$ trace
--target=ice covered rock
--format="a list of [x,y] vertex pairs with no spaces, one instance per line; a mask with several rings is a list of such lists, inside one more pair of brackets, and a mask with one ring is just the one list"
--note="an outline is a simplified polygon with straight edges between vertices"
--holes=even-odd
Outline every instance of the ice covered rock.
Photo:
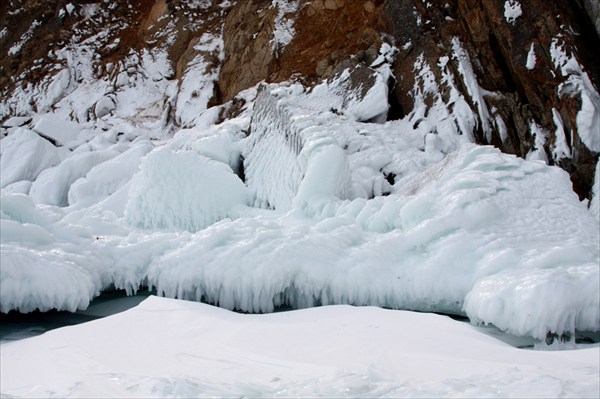
[[77,205],[78,208],[91,206],[103,200],[119,190],[122,186],[126,184],[139,169],[140,159],[155,147],[149,142],[143,142],[118,155],[94,166],[83,176],[72,183],[68,190],[68,205]]
[[236,216],[235,206],[245,206],[249,201],[248,192],[243,183],[228,165],[211,160],[192,151],[173,152],[169,150],[158,150],[149,154],[142,160],[140,172],[134,176],[126,209],[126,218],[129,223],[140,228],[171,229],[194,231],[200,230],[224,218],[232,218]]
[[82,131],[82,126],[74,122],[68,121],[63,118],[56,116],[49,115],[40,118],[33,128],[33,130],[42,136],[50,140],[58,146],[63,146],[77,139],[78,134]]
[[85,176],[94,167],[118,155],[118,152],[111,150],[104,150],[102,151],[95,151],[78,153],[66,159],[58,165],[43,171],[32,184],[29,194],[34,201],[41,204],[47,204],[59,206],[68,206],[68,193],[72,184],[77,180]]
[[0,165],[1,187],[3,188],[12,183],[22,180],[34,181],[41,172],[48,168],[60,163],[68,151],[63,149],[57,148],[48,141],[32,131],[25,128],[20,128],[17,131],[1,140],[0,151],[1,156]]
[[94,109],[94,113],[97,118],[101,118],[111,113],[116,107],[114,100],[110,97],[104,97],[95,103]]
[[189,244],[153,260],[148,271],[149,282],[165,295],[197,300],[201,298],[228,308],[257,312],[270,311],[283,304],[299,307],[341,303],[466,314],[474,321],[492,323],[517,334],[530,335],[543,339],[548,331],[571,331],[575,329],[600,329],[598,311],[598,224],[572,192],[568,176],[559,169],[501,154],[492,148],[466,146],[422,171],[404,179],[403,183],[413,187],[409,192],[366,200],[342,201],[331,198],[325,204],[312,197],[307,201],[310,212],[286,214],[274,213],[257,218],[241,217],[230,223],[212,226],[192,237]]

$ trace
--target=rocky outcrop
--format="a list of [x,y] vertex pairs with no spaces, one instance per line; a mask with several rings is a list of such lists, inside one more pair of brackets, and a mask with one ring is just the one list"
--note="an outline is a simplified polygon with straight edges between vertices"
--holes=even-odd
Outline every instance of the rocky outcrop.
[[[219,82],[223,100],[231,99],[236,93],[261,81],[276,82],[300,76],[306,85],[329,77],[349,62],[370,66],[383,42],[391,42],[399,49],[393,68],[395,79],[390,88],[390,118],[410,116],[417,125],[424,116],[438,111],[441,125],[449,118],[461,133],[471,135],[478,143],[495,145],[506,152],[559,165],[570,173],[576,191],[582,198],[590,196],[595,167],[600,149],[600,96],[600,66],[595,48],[600,48],[600,41],[594,25],[598,10],[588,1],[531,1],[526,3],[515,0],[450,0],[441,5],[415,0],[353,2],[333,1],[293,2],[293,12],[285,12],[280,2],[239,2],[228,16],[224,27],[225,59]],[[285,43],[276,42],[281,25],[294,35]]]
[[[404,114],[410,112],[415,106],[414,89],[419,75],[417,69],[426,64],[441,90],[427,93],[426,101],[430,107],[439,93],[448,107],[452,107],[451,90],[446,74],[450,74],[478,118],[475,136],[478,142],[492,144],[507,152],[524,157],[534,153],[552,164],[557,163],[571,174],[575,190],[582,197],[589,196],[599,149],[593,144],[587,145],[583,141],[591,136],[600,134],[597,123],[584,133],[579,130],[585,127],[577,120],[582,106],[582,96],[597,96],[600,78],[596,54],[591,49],[599,47],[600,42],[581,6],[565,1],[548,2],[534,1],[521,4],[517,1],[450,1],[443,7],[429,7],[418,0],[386,1],[384,8],[386,28],[395,39],[400,50],[394,69],[396,77],[395,96]],[[462,61],[467,57],[475,80],[469,84]],[[586,81],[590,85],[574,83],[579,88],[572,90],[567,88],[570,82]],[[564,64],[573,62],[573,70],[565,70]],[[600,104],[596,103],[594,113],[598,114]]]
[[337,65],[351,57],[356,57],[368,64],[376,59],[382,41],[381,34],[377,29],[382,1],[353,2],[340,0],[310,1],[237,2],[225,20],[224,33],[225,58],[221,72],[219,86],[224,101],[228,101],[241,90],[253,86],[263,80],[270,82],[280,82],[296,77],[309,85],[332,75]]
[[[131,61],[132,54],[165,50],[171,67],[164,79],[177,82],[178,92],[165,98],[162,114],[165,124],[193,126],[196,117],[210,106],[229,102],[241,91],[261,82],[298,81],[309,87],[325,79],[333,79],[349,67],[364,91],[383,43],[393,45],[397,50],[390,83],[388,119],[407,117],[417,126],[428,117],[432,134],[448,128],[484,144],[491,144],[507,152],[559,165],[570,173],[574,188],[581,198],[589,198],[600,147],[600,65],[596,49],[600,47],[599,31],[600,11],[596,0],[530,0],[450,0],[440,3],[411,0],[371,0],[364,2],[341,0],[287,0],[222,2],[155,0],[74,3],[63,0],[55,2],[25,1],[0,2],[0,14],[8,16],[0,22],[0,52],[8,56],[0,57],[0,93],[5,102],[0,104],[0,119],[48,109],[61,98],[30,99],[30,105],[18,107],[11,103],[12,93],[21,87],[20,102],[31,93],[23,88],[38,85],[47,92],[51,85],[43,81],[63,70],[68,62],[63,49],[84,43],[95,55],[89,58],[96,78],[109,80],[117,86],[129,77],[142,75]],[[88,112],[90,118],[101,118],[104,112],[111,112],[112,94],[108,93],[104,102]],[[71,86],[83,79],[73,67],[71,73]]]

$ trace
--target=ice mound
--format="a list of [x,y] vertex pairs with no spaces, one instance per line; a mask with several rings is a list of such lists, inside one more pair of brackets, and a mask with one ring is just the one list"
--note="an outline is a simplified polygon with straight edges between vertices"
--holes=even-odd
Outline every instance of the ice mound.
[[[71,152],[64,152],[28,129],[21,129],[2,139],[2,310],[73,309],[84,307],[101,290],[113,286],[133,292],[142,285],[155,286],[160,295],[211,302],[226,308],[250,312],[270,312],[282,304],[298,308],[332,304],[374,305],[392,308],[465,314],[474,322],[489,323],[516,334],[545,338],[546,334],[600,329],[599,302],[599,233],[596,184],[591,212],[574,194],[568,175],[558,168],[500,153],[497,149],[468,143],[468,134],[457,135],[454,129],[432,129],[440,115],[433,113],[416,126],[413,119],[367,124],[338,99],[339,110],[325,105],[337,97],[335,84],[328,82],[310,91],[298,84],[264,85],[256,91],[238,118],[216,125],[219,108],[212,108],[196,118],[194,127],[180,130],[173,137],[114,121],[111,129],[97,131]],[[382,111],[379,94],[361,98],[362,110]],[[373,79],[380,95],[386,71],[379,71]],[[100,125],[118,117],[110,113]]]
[[37,309],[44,311],[52,309],[73,311],[86,308],[93,297],[99,294],[101,289],[108,284],[107,276],[109,271],[101,261],[89,249],[90,235],[83,229],[61,223],[64,213],[57,209],[48,208],[42,209],[34,204],[28,196],[17,194],[3,195],[0,202],[1,206],[0,221],[1,225],[0,276],[0,311],[5,312],[15,309],[24,312],[28,312]]
[[161,294],[197,300],[204,299],[226,308],[266,313],[283,304],[299,307],[342,303],[467,314],[472,319],[493,323],[515,333],[543,338],[548,330],[599,329],[598,304],[598,226],[570,189],[568,176],[559,169],[505,155],[492,148],[473,146],[463,148],[414,178],[420,183],[419,188],[409,196],[391,195],[370,200],[331,201],[324,206],[312,209],[308,218],[298,220],[298,212],[251,218],[240,218],[230,223],[214,225],[195,235],[188,244],[153,261],[149,270],[149,281],[156,286]]
[[233,172],[229,165],[215,161],[191,151],[173,152],[169,150],[161,150],[150,153],[141,161],[141,170],[132,180],[129,197],[125,212],[125,218],[132,225],[148,229],[170,229],[194,231],[200,230],[215,222],[235,215],[233,208],[239,205],[246,205],[249,200],[247,190],[242,181]]
[[248,187],[253,192],[255,206],[283,210],[290,209],[293,200],[301,190],[298,200],[306,201],[309,196],[329,196],[333,198],[346,198],[350,188],[350,173],[347,157],[334,137],[325,127],[320,128],[313,118],[307,114],[309,110],[299,108],[291,99],[303,94],[303,87],[296,85],[289,88],[274,88],[263,85],[259,90],[255,104],[255,111],[251,125],[252,132],[244,157],[244,168]]

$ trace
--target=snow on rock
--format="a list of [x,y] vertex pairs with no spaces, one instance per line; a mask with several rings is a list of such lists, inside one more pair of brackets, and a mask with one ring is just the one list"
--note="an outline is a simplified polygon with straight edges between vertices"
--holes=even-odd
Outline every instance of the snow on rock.
[[62,118],[51,115],[40,118],[33,128],[34,131],[46,138],[61,146],[66,145],[75,140],[80,132],[83,128],[78,124],[73,122],[67,121]]
[[23,126],[28,123],[31,122],[32,118],[30,117],[11,117],[2,123],[2,127],[5,128],[14,128]]
[[66,155],[67,150],[55,147],[51,143],[34,132],[25,128],[21,128],[0,141],[0,167],[1,187],[3,188],[12,183],[23,180],[34,181],[42,171],[61,162]]
[[490,115],[484,97],[484,93],[478,82],[471,63],[469,55],[463,48],[459,38],[457,37],[452,38],[453,58],[457,60],[458,64],[458,70],[467,89],[469,95],[477,106],[480,122],[487,141],[489,144],[491,141],[491,136]]
[[376,68],[366,67],[359,64],[350,65],[332,79],[314,87],[310,94],[311,104],[306,104],[314,109],[328,109],[343,113],[356,120],[363,121],[385,121],[389,109],[388,100],[388,81],[391,75],[389,64],[394,59],[391,54],[396,50],[387,45],[381,48],[383,63]]
[[177,122],[180,126],[190,126],[195,124],[195,120],[199,117],[207,110],[209,102],[214,95],[215,85],[219,77],[220,68],[207,60],[216,53],[219,60],[223,59],[223,39],[206,33],[199,38],[199,43],[194,46],[195,50],[200,52],[192,61],[188,63],[187,69],[181,81],[175,109],[175,115]]
[[555,140],[554,147],[552,151],[552,156],[555,161],[559,161],[564,158],[570,158],[572,155],[571,150],[568,145],[563,123],[562,118],[557,110],[554,107],[552,110],[553,120],[556,127],[555,134]]
[[592,190],[592,197],[589,206],[590,211],[595,217],[600,224],[600,162],[596,166],[595,174],[594,183]]
[[143,141],[124,152],[95,166],[86,173],[85,176],[75,181],[70,187],[68,193],[68,204],[72,205],[76,204],[78,208],[90,206],[103,200],[119,190],[122,186],[126,184],[139,169],[140,159],[154,148],[153,144],[147,141]]
[[273,48],[275,52],[282,51],[284,47],[288,45],[293,40],[295,33],[294,25],[295,21],[294,17],[299,8],[299,1],[281,0],[273,0],[271,7],[277,7],[277,15],[274,22],[275,28],[273,32]]
[[514,25],[516,21],[523,13],[520,2],[516,0],[506,0],[504,6],[504,15],[506,22]]
[[68,206],[68,193],[71,186],[76,180],[85,176],[94,167],[118,155],[118,152],[111,150],[104,150],[102,151],[97,151],[77,153],[66,159],[58,165],[43,171],[32,184],[29,194],[34,201],[41,204],[47,204],[59,206]]
[[113,99],[109,97],[104,97],[95,104],[94,109],[94,113],[97,118],[102,118],[110,113],[116,109],[116,105]]
[[547,137],[547,133],[544,128],[538,125],[535,121],[530,121],[530,131],[532,136],[534,136],[534,145],[526,156],[526,159],[531,160],[539,160],[548,163],[548,156],[546,152],[545,148]]
[[148,229],[172,229],[194,231],[201,230],[222,219],[236,216],[234,208],[239,205],[245,206],[249,200],[247,189],[228,165],[214,161],[190,151],[173,152],[167,149],[151,152],[142,160],[140,172],[134,176],[126,209],[126,219],[132,225]]
[[18,54],[21,50],[24,44],[28,42],[33,36],[35,29],[42,25],[42,22],[34,20],[28,30],[21,36],[20,40],[11,47],[8,52],[8,56],[14,56]]
[[600,153],[600,95],[596,90],[591,81],[588,75],[576,59],[574,55],[568,55],[560,35],[554,38],[550,46],[550,54],[556,70],[563,76],[567,78],[565,82],[560,84],[558,88],[558,94],[573,96],[579,95],[581,100],[581,108],[576,117],[577,127],[577,131],[582,141],[590,151]]
[[526,67],[528,70],[532,70],[536,67],[537,57],[535,53],[535,45],[536,44],[532,43],[529,51],[527,57],[526,63]]

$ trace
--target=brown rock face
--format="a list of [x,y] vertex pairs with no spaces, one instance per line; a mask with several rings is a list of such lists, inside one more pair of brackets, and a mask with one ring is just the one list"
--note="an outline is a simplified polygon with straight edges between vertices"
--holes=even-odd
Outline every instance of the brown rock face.
[[[584,100],[569,87],[574,78],[572,73],[563,69],[556,55],[558,50],[577,61],[595,92],[600,86],[600,65],[597,51],[600,41],[594,23],[598,16],[593,4],[585,0],[528,1],[482,0],[448,0],[440,3],[411,0],[393,0],[361,2],[337,0],[327,1],[298,2],[297,12],[282,15],[294,32],[294,38],[285,46],[274,46],[274,33],[277,29],[278,9],[269,2],[238,2],[227,18],[224,29],[225,58],[219,85],[223,100],[227,101],[240,91],[261,81],[275,82],[301,76],[306,84],[327,78],[351,57],[368,66],[373,60],[383,40],[394,43],[400,49],[393,67],[395,78],[390,99],[392,117],[402,117],[410,114],[415,108],[415,89],[424,94],[425,116],[433,106],[441,101],[449,114],[454,113],[453,90],[463,97],[470,107],[476,122],[472,133],[477,142],[494,145],[506,152],[524,157],[536,150],[551,164],[558,164],[571,174],[575,190],[582,198],[590,195],[598,153],[589,149],[582,140],[578,130],[577,118]],[[435,92],[423,87],[418,66],[427,68],[437,87]],[[465,68],[472,69],[473,79],[469,80]]]
[[[221,70],[219,85],[223,100],[227,101],[241,90],[253,86],[262,80],[270,82],[280,82],[296,76],[309,83],[331,76],[336,66],[352,55],[360,59],[374,61],[382,41],[381,35],[377,28],[383,1],[372,1],[364,2],[337,0],[310,1],[299,1],[295,12],[282,12],[269,1],[248,2],[240,1],[233,7],[226,20],[224,28],[225,60]],[[285,46],[277,42],[275,33],[280,31],[293,33],[293,39]]]
[[[523,3],[521,15],[509,22],[505,16],[505,1],[470,1],[464,0],[448,1],[444,7],[429,7],[417,1],[403,0],[399,1],[386,1],[384,8],[386,28],[396,40],[398,47],[410,42],[399,55],[394,70],[397,77],[396,96],[403,110],[411,110],[414,105],[411,93],[414,83],[414,65],[419,56],[431,66],[438,82],[442,79],[441,70],[435,67],[443,56],[451,56],[449,67],[456,78],[460,76],[456,56],[453,52],[453,40],[457,38],[468,55],[478,84],[485,94],[483,98],[492,121],[502,120],[508,137],[501,139],[501,128],[497,122],[490,124],[489,131],[485,132],[485,124],[480,123],[475,134],[477,142],[493,144],[506,152],[524,156],[536,145],[530,126],[533,120],[549,134],[544,146],[545,152],[550,155],[556,147],[557,118],[562,123],[572,156],[563,158],[548,156],[549,163],[557,163],[571,174],[575,191],[582,197],[588,196],[593,182],[594,166],[598,158],[580,139],[576,118],[581,106],[581,100],[560,89],[569,78],[563,75],[553,60],[551,46],[559,44],[581,64],[597,91],[600,81],[597,54],[591,49],[600,47],[600,41],[582,5],[566,1],[549,2],[538,0]],[[478,109],[466,87],[461,89],[476,114]],[[536,55],[528,66],[529,52]],[[444,96],[448,102],[448,92]]]
[[[390,85],[390,118],[409,117],[417,125],[421,117],[441,108],[461,134],[473,135],[476,142],[495,145],[506,152],[525,157],[534,153],[569,172],[576,192],[582,197],[589,197],[600,148],[600,144],[589,146],[590,137],[600,143],[599,131],[580,132],[580,125],[594,126],[581,111],[583,106],[600,112],[600,58],[597,50],[600,46],[600,7],[596,0],[446,0],[442,2],[415,0],[394,0],[232,1],[226,6],[221,2],[188,2],[173,0],[117,0],[107,5],[103,2],[35,1],[14,0],[0,2],[0,67],[0,96],[7,99],[15,87],[37,82],[58,71],[64,62],[56,54],[65,46],[95,37],[97,77],[104,78],[126,67],[121,61],[133,52],[160,47],[167,48],[174,75],[165,77],[183,82],[185,73],[198,55],[202,56],[208,72],[220,73],[210,105],[228,102],[241,91],[262,81],[275,82],[296,79],[308,85],[333,76],[348,67],[367,73],[383,42],[395,45],[398,51],[393,67],[394,78]],[[221,60],[219,50],[199,50],[204,33],[218,35],[222,32],[225,59]],[[464,104],[473,123],[461,124],[456,115],[465,111]],[[69,3],[76,4],[75,12],[64,13]],[[1,119],[17,110],[1,111]],[[178,124],[177,118],[171,117],[171,123]],[[102,30],[108,34],[96,36]]]

